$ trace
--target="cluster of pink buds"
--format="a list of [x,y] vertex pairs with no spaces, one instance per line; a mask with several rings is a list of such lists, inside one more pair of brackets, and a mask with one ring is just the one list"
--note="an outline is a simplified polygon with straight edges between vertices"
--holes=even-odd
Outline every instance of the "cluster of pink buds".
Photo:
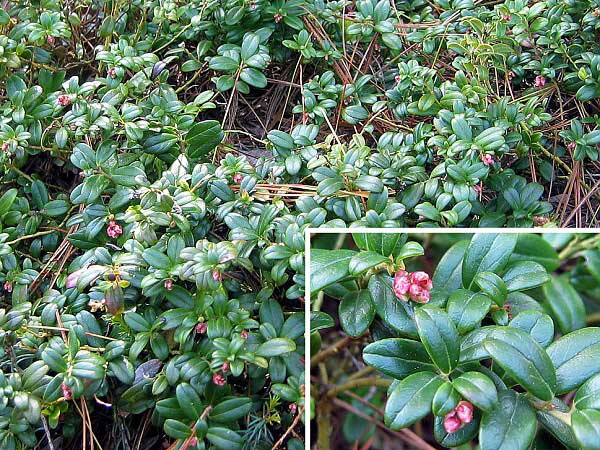
[[245,340],[247,340],[249,336],[249,332],[247,330],[243,330],[240,334],[240,337]]
[[65,400],[71,400],[72,398],[72,392],[70,387],[64,383],[62,383],[61,386],[62,393]]
[[540,75],[539,75],[535,77],[534,86],[537,87],[543,87],[546,83],[546,78]]
[[275,23],[279,23],[282,19],[283,17],[280,13],[276,13],[274,16],[274,19]]
[[235,173],[233,177],[233,181],[236,183],[241,183],[241,182],[243,179],[243,175],[240,173]]
[[107,228],[107,235],[112,238],[118,238],[123,232],[123,228],[118,224],[114,221],[111,220]]
[[294,415],[298,412],[297,411],[298,408],[296,403],[291,403],[288,407],[289,411]]
[[48,35],[46,40],[49,45],[54,45],[55,43],[55,37],[50,35]]
[[67,106],[71,104],[71,100],[69,96],[65,94],[62,94],[58,96],[57,101],[60,106]]
[[201,334],[202,334],[206,333],[207,329],[207,324],[204,322],[200,322],[195,326],[195,329],[196,333]]
[[3,288],[6,292],[11,293],[13,289],[12,283],[8,281],[7,281],[3,284]]
[[113,79],[117,77],[116,69],[114,68],[110,68],[108,71],[108,75]]
[[230,369],[230,364],[226,361],[225,361],[222,366],[221,369],[222,372],[225,373],[229,371]]
[[474,409],[471,403],[465,401],[461,401],[452,411],[445,416],[444,421],[444,427],[447,433],[453,433],[457,431],[467,424],[471,422],[473,418],[473,413]]
[[395,79],[396,83],[400,83],[402,79],[401,75],[399,74],[395,76]]
[[164,288],[169,291],[171,291],[173,288],[173,280],[169,279],[168,279],[164,281]]
[[494,156],[488,153],[484,153],[486,154],[481,155],[481,161],[482,161],[484,165],[488,166],[494,164],[495,161]]
[[507,14],[505,14],[504,16],[503,14],[502,20],[506,22],[510,21],[512,19],[511,15]]
[[223,386],[226,384],[226,380],[225,376],[218,372],[214,374],[213,375],[213,383],[218,386]]
[[213,280],[218,282],[222,281],[222,275],[220,271],[215,269],[215,270],[212,271],[212,276]]
[[9,149],[9,143],[7,142],[3,142],[0,147],[1,150],[4,151],[8,151]]
[[393,290],[395,294],[400,300],[405,301],[411,300],[420,303],[427,303],[430,299],[430,291],[433,287],[432,281],[427,273],[422,271],[418,271],[411,273],[404,270],[399,270],[396,274],[393,284]]
[[574,151],[576,149],[577,145],[575,142],[569,142],[567,145],[567,149],[570,151]]

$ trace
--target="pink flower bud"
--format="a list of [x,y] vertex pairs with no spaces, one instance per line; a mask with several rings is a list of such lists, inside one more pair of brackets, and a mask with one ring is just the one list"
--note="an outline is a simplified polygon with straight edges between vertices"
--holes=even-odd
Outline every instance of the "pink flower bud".
[[493,155],[489,154],[490,153],[486,153],[481,156],[481,161],[482,161],[484,165],[488,166],[494,164],[495,161]]
[[460,419],[454,416],[454,412],[450,412],[444,419],[444,423],[443,421],[444,428],[447,433],[453,433],[459,430],[462,426]]
[[235,173],[233,177],[233,181],[236,183],[240,183],[243,179],[243,175],[240,173]]
[[249,332],[245,330],[243,330],[240,334],[241,338],[247,340],[249,336]]
[[297,411],[298,408],[296,403],[291,403],[288,407],[289,411],[294,415],[298,412]]
[[67,106],[71,104],[71,101],[69,96],[65,94],[62,94],[58,96],[57,101],[60,106]]
[[112,238],[118,238],[123,232],[123,228],[118,224],[114,221],[110,221],[108,226],[107,229],[107,235]]
[[202,334],[206,333],[207,329],[207,324],[204,322],[200,322],[195,326],[195,329],[196,333],[201,334]]
[[3,287],[6,292],[11,293],[13,289],[13,286],[11,282],[7,281],[6,281],[3,286]]
[[471,422],[473,418],[473,413],[474,409],[471,403],[465,401],[461,401],[456,407],[455,409],[457,417],[459,418],[463,425]]
[[230,370],[230,364],[226,361],[225,361],[222,366],[221,369],[224,374]]
[[399,74],[395,76],[395,79],[396,83],[400,83],[402,79],[401,74],[400,76]]
[[404,301],[408,301],[407,295],[410,289],[411,284],[408,276],[408,272],[404,270],[399,270],[396,274],[393,283],[393,291],[397,298]]
[[189,444],[189,446],[197,446],[198,442],[198,439],[194,436],[195,437],[191,437],[188,442]]
[[69,386],[64,383],[62,383],[61,386],[62,393],[65,400],[71,400],[72,398],[72,392]]
[[0,149],[3,151],[8,151],[9,149],[9,144],[6,142],[5,142],[1,144]]
[[575,142],[569,142],[567,145],[567,149],[570,151],[574,151],[576,149],[577,145]]
[[218,373],[213,374],[213,378],[212,379],[214,384],[220,386],[222,386],[226,384],[226,378],[221,374],[217,372]]
[[537,87],[542,87],[546,84],[546,80],[544,76],[539,75],[535,77],[534,86]]
[[55,43],[55,37],[50,35],[48,35],[46,40],[49,45],[54,45]]
[[212,276],[213,280],[218,282],[222,281],[222,276],[221,272],[217,270],[213,270],[212,272]]
[[116,69],[114,68],[110,68],[108,71],[108,75],[113,79],[117,77]]
[[173,288],[173,280],[169,279],[168,279],[164,281],[164,288],[169,291],[171,291]]
[[482,186],[478,184],[476,185],[474,185],[473,188],[478,194],[481,194],[482,192]]
[[507,22],[511,20],[512,19],[511,15],[507,14],[505,14],[505,16],[504,14],[502,18],[503,20],[503,21]]
[[308,123],[309,117],[308,113],[304,112],[302,115],[302,123],[304,124]]
[[276,13],[274,16],[274,19],[275,23],[279,23],[282,19],[283,17],[280,13]]

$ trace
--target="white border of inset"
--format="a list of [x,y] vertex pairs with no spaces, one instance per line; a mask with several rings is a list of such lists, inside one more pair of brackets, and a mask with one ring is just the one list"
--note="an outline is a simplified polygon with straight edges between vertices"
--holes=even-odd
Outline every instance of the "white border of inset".
[[305,449],[310,450],[311,437],[310,422],[310,317],[311,308],[310,287],[310,259],[311,235],[316,234],[342,234],[365,233],[381,234],[385,233],[394,234],[398,233],[425,234],[471,234],[512,233],[523,234],[527,233],[544,234],[600,234],[600,229],[588,228],[473,228],[368,228],[363,227],[349,228],[315,228],[309,227],[304,231],[305,247],[305,255],[304,259],[305,267],[305,350],[305,437]]

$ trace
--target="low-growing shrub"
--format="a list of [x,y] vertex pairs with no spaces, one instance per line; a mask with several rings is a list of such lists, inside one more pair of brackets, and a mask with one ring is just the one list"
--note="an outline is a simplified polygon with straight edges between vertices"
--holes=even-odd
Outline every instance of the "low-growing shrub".
[[[502,449],[523,450],[545,445],[549,448],[600,449],[600,406],[597,401],[600,372],[600,328],[586,325],[586,321],[597,322],[597,315],[588,316],[584,301],[598,300],[597,292],[590,293],[581,278],[599,279],[597,266],[585,262],[594,261],[598,254],[598,236],[560,234],[543,237],[533,234],[478,234],[458,238],[438,260],[418,243],[401,234],[361,234],[352,234],[353,248],[311,249],[311,293],[340,300],[335,315],[346,337],[319,352],[321,341],[319,333],[333,326],[333,318],[320,310],[323,303],[315,297],[313,301],[318,308],[311,316],[313,366],[323,363],[320,374],[327,369],[321,354],[333,355],[332,348],[339,350],[366,335],[368,342],[356,341],[364,363],[383,374],[384,378],[354,377],[353,372],[369,374],[367,367],[339,368],[332,360],[325,392],[313,385],[317,414],[333,398],[353,390],[365,396],[360,386],[388,386],[383,419],[390,430],[403,430],[433,415],[431,437],[443,447],[458,447],[476,440],[481,450]],[[374,413],[365,404],[353,401],[359,411]],[[363,426],[363,439],[367,439],[369,429]],[[327,436],[319,447],[328,448]],[[331,381],[334,376],[340,380],[337,387]],[[408,442],[416,436],[410,432],[406,438]],[[425,448],[422,439],[415,448]],[[326,421],[318,416],[318,427]],[[431,245],[430,234],[424,240]],[[378,401],[371,391],[369,398]],[[591,312],[599,308],[592,303]]]

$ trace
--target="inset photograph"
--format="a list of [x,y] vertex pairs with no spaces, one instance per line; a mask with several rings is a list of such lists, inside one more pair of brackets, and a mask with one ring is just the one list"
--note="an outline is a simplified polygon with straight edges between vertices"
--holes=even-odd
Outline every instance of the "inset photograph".
[[600,235],[592,233],[458,233],[453,230],[429,230],[417,233],[381,233],[377,232],[313,233],[307,267],[310,297],[310,392],[312,405],[310,449],[386,450],[459,448],[463,450],[600,449]]

